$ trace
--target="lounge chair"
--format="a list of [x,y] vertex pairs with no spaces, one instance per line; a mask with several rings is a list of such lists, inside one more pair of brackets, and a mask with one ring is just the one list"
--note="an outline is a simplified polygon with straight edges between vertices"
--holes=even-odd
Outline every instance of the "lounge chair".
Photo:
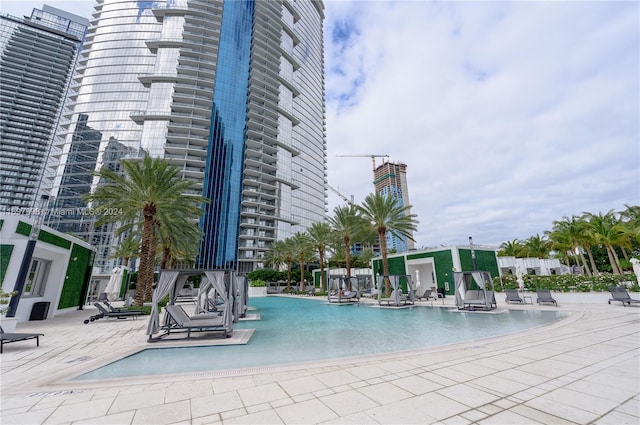
[[393,305],[397,306],[401,305],[406,305],[409,300],[407,295],[402,293],[402,289],[395,289],[391,292],[390,297],[379,298],[379,306],[384,304],[388,306]]
[[477,307],[484,306],[485,304],[483,291],[479,290],[466,290],[464,299],[462,301],[462,307],[458,309],[474,309]]
[[632,299],[625,288],[620,286],[610,287],[609,289],[613,299],[608,300],[608,304],[611,304],[611,301],[618,301],[622,303],[622,305],[626,307],[625,303],[626,304],[630,305],[633,303],[640,303],[640,300]]
[[223,331],[225,337],[229,336],[229,333],[225,327],[225,319],[224,314],[216,318],[204,319],[192,319],[180,305],[168,305],[164,308],[170,319],[168,327],[166,329],[168,334],[172,331],[187,331],[187,338],[190,337],[191,332],[219,331]]
[[88,319],[84,320],[84,325],[94,321],[105,317],[110,318],[124,319],[132,317],[132,318],[137,319],[135,318],[143,313],[140,311],[119,311],[111,312],[104,306],[101,303],[95,302],[94,305],[98,310],[99,314],[92,316]]
[[[197,313],[193,315],[189,315],[190,320],[199,320],[212,319],[216,319],[220,317],[224,314],[224,310],[226,307],[226,303],[219,305],[218,306],[218,307],[223,309],[221,309],[213,311],[208,311]],[[178,307],[182,308],[181,306]]]
[[45,335],[40,333],[5,333],[1,326],[0,328],[0,354],[3,353],[3,348],[4,344],[32,339],[36,339],[37,346],[39,346],[39,337]]
[[490,310],[497,307],[494,291],[487,291],[481,289],[477,290],[465,290],[465,297],[462,301],[462,306],[457,307],[460,310],[469,310],[473,311],[477,309]]
[[513,290],[508,289],[504,291],[506,292],[506,297],[505,301],[506,303],[517,302],[521,304],[523,304],[523,300],[519,295],[517,290],[513,289]]
[[345,302],[358,302],[359,300],[358,291],[345,291],[341,290],[340,292],[336,292],[329,297],[329,302],[333,303],[338,302],[338,303]]
[[552,303],[557,306],[557,302],[556,301],[552,296],[550,292],[550,290],[544,289],[540,289],[536,291],[537,297],[537,302],[538,304],[545,303]]
[[144,313],[143,312],[142,310],[131,310],[125,307],[115,307],[108,301],[103,301],[101,302],[105,305],[109,312],[115,313],[120,312],[136,312],[140,314]]

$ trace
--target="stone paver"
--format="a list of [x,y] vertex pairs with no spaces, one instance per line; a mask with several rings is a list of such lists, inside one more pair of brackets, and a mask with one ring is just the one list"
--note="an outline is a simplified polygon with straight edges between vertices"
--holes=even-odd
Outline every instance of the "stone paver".
[[435,348],[352,359],[343,363],[335,361],[230,372],[202,372],[190,374],[110,380],[74,381],[68,379],[149,346],[144,335],[146,320],[109,321],[101,320],[85,325],[81,322],[92,313],[91,309],[65,312],[45,321],[20,323],[17,332],[44,332],[40,348],[29,344],[9,344],[0,358],[1,386],[0,422],[4,425],[41,424],[155,424],[398,424],[577,424],[640,424],[640,307],[570,303],[566,297],[560,307],[510,306],[499,303],[499,308],[567,311],[568,318],[555,324],[513,335]]

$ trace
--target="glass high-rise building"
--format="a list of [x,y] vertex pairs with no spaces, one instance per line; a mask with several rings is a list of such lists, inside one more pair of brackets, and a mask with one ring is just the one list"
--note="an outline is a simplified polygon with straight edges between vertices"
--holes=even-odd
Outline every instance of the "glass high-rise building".
[[[377,194],[392,196],[400,206],[410,205],[407,180],[407,167],[405,163],[384,162],[374,169],[374,183],[375,189]],[[415,249],[415,243],[411,239],[404,237],[399,237],[389,234],[387,236],[387,245],[388,249],[393,249],[397,252],[403,252]]]
[[[286,238],[323,219],[326,211],[326,145],[324,115],[323,34],[323,1],[182,0],[145,2],[114,0],[98,0],[85,43],[68,112],[69,120],[58,179],[57,202],[69,202],[78,195],[64,188],[73,183],[79,189],[86,182],[77,175],[74,181],[65,178],[66,169],[74,173],[80,159],[88,168],[98,168],[147,154],[168,159],[181,170],[181,176],[195,183],[193,193],[210,199],[200,223],[204,234],[197,266],[208,268],[232,268],[246,273],[259,266],[261,256],[275,240]],[[98,249],[96,264],[106,270],[114,266],[108,261],[111,229],[85,228],[86,217],[59,217],[58,226],[73,226],[90,237]],[[75,152],[84,152],[77,144],[95,144],[94,136],[100,133],[95,164],[91,155],[73,156]],[[119,146],[119,155],[105,155],[109,146]],[[91,188],[100,183],[93,178]]]
[[52,149],[60,121],[63,104],[75,68],[79,50],[88,24],[87,19],[45,5],[42,10],[34,8],[30,17],[0,15],[0,210],[6,211],[27,212],[29,208],[35,208],[39,199],[50,190],[55,171],[49,168],[56,165],[57,150]]

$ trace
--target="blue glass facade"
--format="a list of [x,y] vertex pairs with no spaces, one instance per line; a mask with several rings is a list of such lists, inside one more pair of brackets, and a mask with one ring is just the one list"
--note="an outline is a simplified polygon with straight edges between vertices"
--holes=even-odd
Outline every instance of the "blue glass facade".
[[198,262],[200,267],[206,268],[223,267],[234,268],[237,260],[237,253],[241,200],[243,160],[247,114],[247,102],[254,5],[254,0],[225,2],[224,4],[214,91],[210,133],[203,191],[203,196],[211,201],[205,207],[205,212],[201,221],[201,228],[204,234]]

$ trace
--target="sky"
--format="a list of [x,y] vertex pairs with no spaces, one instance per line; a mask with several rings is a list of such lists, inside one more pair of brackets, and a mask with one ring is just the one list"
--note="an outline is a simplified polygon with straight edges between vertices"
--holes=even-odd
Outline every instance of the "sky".
[[[373,192],[371,155],[389,155],[385,160],[406,163],[410,202],[419,221],[415,238],[417,248],[468,243],[470,235],[476,245],[499,245],[505,241],[522,240],[551,229],[554,221],[567,216],[622,210],[628,205],[640,205],[640,3],[635,1],[471,1],[325,1],[325,85],[329,184],[357,203]],[[91,14],[93,1],[46,1],[50,5],[88,18]],[[44,2],[0,0],[1,11],[21,16]],[[329,213],[344,201],[329,191]],[[365,155],[361,157],[341,157],[337,155]]]

